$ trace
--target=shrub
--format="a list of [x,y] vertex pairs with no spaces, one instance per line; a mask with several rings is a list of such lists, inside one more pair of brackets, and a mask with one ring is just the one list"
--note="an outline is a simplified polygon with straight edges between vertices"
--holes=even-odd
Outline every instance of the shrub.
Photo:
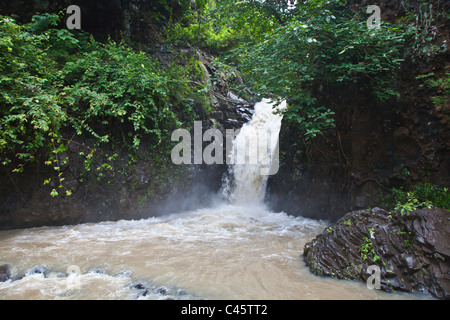
[[[80,136],[92,142],[79,154],[85,158],[86,169],[93,165],[95,156],[101,154],[99,146],[109,143],[116,150],[127,150],[131,158],[139,148],[143,137],[151,143],[147,154],[157,153],[156,148],[169,147],[171,132],[185,122],[190,124],[195,116],[190,103],[197,90],[188,85],[190,76],[188,71],[176,65],[163,69],[158,63],[142,52],[136,52],[124,44],[110,41],[105,44],[98,43],[83,33],[72,33],[66,30],[52,29],[58,25],[59,16],[55,15],[34,16],[30,24],[20,25],[10,18],[0,16],[0,162],[15,172],[22,172],[27,163],[40,159],[54,169],[61,185],[63,179],[60,167],[67,162],[66,152],[70,142]],[[114,157],[110,155],[97,160],[96,166],[106,169]],[[52,196],[58,195],[57,190],[52,190]],[[72,190],[66,190],[68,196]]]
[[450,210],[450,196],[449,189],[445,187],[441,187],[428,183],[421,183],[408,187],[393,188],[390,193],[384,194],[380,193],[379,198],[375,200],[374,205],[381,207],[387,210],[394,210],[400,212],[402,215],[407,214],[416,209],[422,207],[428,207],[432,206],[445,209]]

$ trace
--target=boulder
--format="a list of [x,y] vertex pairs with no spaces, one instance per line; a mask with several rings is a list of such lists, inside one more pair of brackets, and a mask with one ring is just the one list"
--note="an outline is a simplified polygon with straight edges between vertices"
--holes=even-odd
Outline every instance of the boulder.
[[0,282],[4,282],[10,279],[11,279],[11,273],[10,268],[8,264],[3,264],[5,265],[0,265]]
[[449,299],[450,285],[449,261],[450,253],[450,211],[437,208],[416,210],[409,215],[404,216],[378,208],[354,211],[347,214],[306,245],[303,254],[306,264],[315,275],[328,276],[340,279],[357,279],[365,281],[373,274],[367,271],[369,266],[375,265],[379,267],[380,273],[380,290],[389,291],[423,292],[440,299]]
[[44,275],[42,276],[46,277],[49,273],[49,268],[45,266],[33,266],[33,267],[29,269],[25,272],[25,276],[30,276],[38,274]]

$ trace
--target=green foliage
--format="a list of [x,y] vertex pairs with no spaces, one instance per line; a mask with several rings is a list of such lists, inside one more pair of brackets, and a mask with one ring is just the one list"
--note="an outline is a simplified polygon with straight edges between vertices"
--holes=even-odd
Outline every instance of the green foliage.
[[442,115],[444,121],[450,124],[450,67],[446,67],[445,72],[442,76],[438,76],[433,73],[422,75],[417,76],[416,79],[425,79],[424,83],[420,86],[425,86],[433,89],[436,93],[430,98],[437,112]]
[[[196,89],[189,86],[190,74],[183,68],[175,65],[163,70],[155,61],[142,52],[136,52],[125,45],[111,42],[100,44],[83,33],[72,33],[65,29],[53,29],[59,23],[59,16],[55,15],[34,16],[30,24],[20,25],[10,18],[0,16],[0,162],[15,172],[23,172],[26,164],[41,159],[56,172],[53,181],[58,181],[58,188],[64,188],[62,169],[68,163],[67,152],[70,143],[78,143],[76,139],[82,139],[83,144],[79,143],[84,149],[79,155],[85,158],[84,162],[87,170],[96,165],[100,168],[99,173],[111,168],[102,162],[110,163],[113,159],[99,151],[99,146],[107,144],[122,151],[128,150],[128,154],[132,158],[141,145],[143,137],[150,142],[147,152],[151,154],[156,149],[169,148],[170,133],[185,122],[191,123],[195,115],[190,104],[195,97]],[[50,194],[55,197],[60,193],[54,188]],[[66,190],[65,195],[73,194],[71,190]],[[47,179],[43,182],[48,185],[51,180]]]
[[327,106],[321,105],[318,101],[324,94],[350,88],[365,88],[380,102],[398,95],[393,86],[393,72],[398,69],[401,63],[401,49],[404,42],[402,30],[384,23],[380,30],[371,30],[366,27],[366,19],[357,19],[347,7],[340,5],[338,1],[309,1],[298,5],[295,17],[278,26],[271,32],[265,34],[262,41],[234,49],[232,56],[256,92],[266,96],[270,94],[290,102],[290,106],[285,113],[286,119],[298,123],[305,133],[306,137],[314,137],[333,124],[333,113]]
[[221,56],[228,50],[239,45],[257,41],[265,34],[271,31],[277,23],[275,16],[279,14],[269,6],[265,5],[258,1],[211,0],[200,6],[197,5],[185,11],[183,19],[177,21],[173,21],[166,31],[167,41],[173,43],[188,43],[207,50]]
[[428,60],[437,54],[447,51],[446,47],[438,47],[435,43],[439,33],[437,25],[441,24],[445,24],[449,17],[441,7],[446,5],[439,0],[418,0],[411,2],[403,2],[402,6],[406,13],[404,17],[400,18],[398,22],[405,26],[405,34],[407,37],[409,56],[413,62],[421,59]]
[[332,106],[321,101],[336,101],[340,96],[339,91],[344,90],[348,91],[363,89],[376,100],[382,102],[399,96],[395,88],[395,73],[399,68],[402,61],[405,38],[405,28],[395,27],[383,22],[381,29],[368,29],[366,22],[368,17],[364,8],[354,13],[345,2],[337,0],[327,1],[298,1],[295,6],[284,0],[247,1],[215,0],[200,8],[196,7],[187,12],[184,20],[173,24],[168,30],[168,41],[183,41],[209,50],[224,57],[224,62],[236,68],[242,73],[246,88],[262,96],[275,97],[281,100],[288,100],[290,106],[284,112],[285,120],[298,125],[302,131],[306,140],[321,134],[325,129],[334,126]]
[[350,218],[346,220],[345,219],[344,224],[348,226],[352,226],[353,224],[352,220],[350,219],[352,218]]
[[66,85],[62,93],[64,103],[72,105],[71,114],[75,120],[72,124],[80,135],[84,131],[88,131],[101,142],[107,142],[110,131],[108,126],[121,124],[130,130],[129,134],[122,137],[126,145],[137,149],[142,135],[147,134],[153,137],[154,143],[159,144],[160,140],[166,138],[173,129],[180,124],[173,109],[177,100],[174,83],[158,65],[143,53],[137,53],[124,45],[110,42],[105,45],[99,45],[94,50],[87,52],[74,62],[69,62],[61,72]]
[[359,248],[358,249],[359,254],[360,252],[360,256],[363,261],[371,260],[373,262],[380,260],[380,257],[375,252],[374,246],[370,238],[366,237],[363,237],[363,242]]
[[407,192],[406,196],[407,198],[405,202],[402,202],[398,201],[394,209],[394,210],[398,212],[402,215],[400,216],[409,215],[412,211],[416,210],[421,207],[425,207],[430,208],[433,206],[431,202],[427,200],[428,201],[421,202],[416,198],[415,194],[411,192]]
[[445,187],[441,187],[428,183],[420,183],[408,188],[403,187],[399,188],[393,188],[389,194],[381,194],[374,204],[388,210],[394,210],[398,212],[402,215],[409,215],[414,210],[424,207],[430,207],[432,206],[449,210],[450,208],[450,196],[449,189]]
[[[13,161],[13,157],[20,160],[30,160],[40,148],[44,147],[45,142],[55,137],[55,132],[60,131],[60,121],[67,121],[67,115],[58,102],[58,90],[57,85],[58,81],[57,64],[49,58],[46,49],[49,45],[50,34],[41,34],[37,35],[27,32],[25,28],[18,25],[11,19],[1,17],[0,22],[0,126],[1,135],[0,148],[2,165],[8,164]],[[21,162],[16,169],[20,171],[22,164]]]
[[441,187],[428,183],[422,183],[415,185],[412,189],[413,194],[417,198],[419,202],[425,203],[430,201],[433,206],[449,210],[450,208],[450,194],[449,189],[445,187]]
[[448,112],[450,97],[450,67],[447,67],[445,74],[443,77],[435,79],[429,79],[427,82],[428,85],[433,88],[436,88],[438,92],[438,95],[432,97],[432,101],[433,103],[436,107],[440,106],[444,106]]

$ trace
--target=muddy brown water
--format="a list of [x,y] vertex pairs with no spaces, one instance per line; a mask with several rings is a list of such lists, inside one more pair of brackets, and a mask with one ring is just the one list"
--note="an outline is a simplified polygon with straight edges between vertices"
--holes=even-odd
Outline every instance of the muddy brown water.
[[[314,276],[304,264],[301,255],[304,244],[326,228],[327,223],[268,211],[262,206],[243,207],[223,204],[210,208],[136,221],[122,221],[59,227],[47,227],[0,232],[0,264],[6,263],[11,265],[13,279],[0,284],[0,299],[164,299],[168,298],[185,299],[313,299],[408,299],[427,298],[411,294],[389,293],[369,289],[361,282],[330,279]],[[136,287],[137,282],[157,289],[144,296]]]

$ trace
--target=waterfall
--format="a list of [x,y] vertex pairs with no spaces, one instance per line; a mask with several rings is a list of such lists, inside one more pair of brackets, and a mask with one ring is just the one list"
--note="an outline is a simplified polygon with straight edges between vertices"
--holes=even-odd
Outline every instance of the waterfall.
[[277,106],[275,103],[268,99],[264,99],[260,102],[255,104],[255,111],[251,121],[244,125],[237,134],[233,142],[232,150],[228,156],[229,172],[229,176],[224,189],[226,196],[231,203],[240,205],[251,204],[261,204],[264,198],[268,176],[275,174],[278,170],[278,140],[281,127],[282,115],[274,112],[278,109],[282,109],[286,107],[286,102],[284,101]]

